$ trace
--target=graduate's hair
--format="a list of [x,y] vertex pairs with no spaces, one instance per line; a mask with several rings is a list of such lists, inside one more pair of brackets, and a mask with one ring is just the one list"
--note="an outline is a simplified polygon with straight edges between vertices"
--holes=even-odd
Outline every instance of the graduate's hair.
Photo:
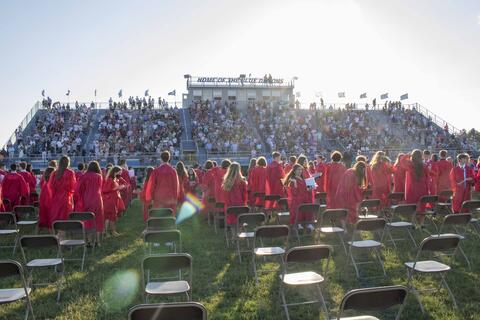
[[297,160],[297,157],[295,156],[290,156],[289,159],[290,163],[294,163],[295,164]]
[[11,171],[16,171],[17,169],[17,164],[16,163],[12,163],[10,166]]
[[228,159],[223,159],[225,160],[222,160],[221,164],[221,168],[224,169],[230,168],[228,167],[230,166],[232,162]]
[[308,164],[309,168],[310,167],[314,166],[314,162],[313,161],[309,161]]
[[85,168],[85,164],[82,162],[81,162],[77,165],[77,169],[80,171],[83,171]]
[[402,158],[405,154],[403,153],[398,153],[394,165],[397,166],[399,165]]
[[366,169],[366,163],[362,161],[359,161],[355,163],[353,167],[354,172],[357,179],[357,185],[362,187],[366,187],[367,186]]
[[206,161],[204,166],[206,170],[211,170],[209,169],[213,168],[213,164],[212,161],[208,160]]
[[23,161],[19,163],[20,168],[23,170],[25,170],[27,165],[27,163]]
[[423,149],[423,155],[431,155],[431,152],[429,150],[425,149],[424,151]]
[[440,158],[446,159],[444,158],[446,158],[448,153],[447,150],[440,150],[439,154]]
[[187,176],[188,174],[186,170],[183,162],[182,161],[178,161],[176,165],[176,171],[179,178]]
[[414,168],[415,176],[417,180],[421,178],[422,174],[424,173],[423,160],[422,151],[418,149],[416,149],[412,151],[411,156],[411,160],[413,164]]
[[432,156],[432,160],[433,162],[437,162],[439,160],[439,156],[437,154],[433,154]]
[[160,155],[161,160],[164,162],[169,162],[170,160],[170,152],[168,151],[162,151]]
[[331,158],[333,162],[340,162],[342,159],[342,153],[338,151],[334,151],[333,153],[332,151]]
[[367,156],[363,155],[359,155],[355,158],[355,162],[357,162],[362,161],[366,163],[368,159]]
[[146,185],[146,184],[149,180],[151,175],[154,170],[154,168],[150,166],[146,168],[145,171],[144,186]]
[[461,153],[457,155],[457,161],[460,161],[461,159],[465,159],[469,160],[470,156],[466,153]]
[[118,163],[120,167],[121,166],[126,165],[126,159],[120,159]]
[[282,181],[282,183],[284,186],[288,186],[291,180],[295,175],[295,171],[299,168],[301,168],[303,171],[303,166],[297,163],[295,164],[294,164],[292,168],[288,174],[286,175]]
[[[187,170],[188,179],[191,181],[195,181],[197,178],[197,174],[193,167]],[[190,173],[191,171],[192,173],[192,174]],[[192,178],[193,176],[193,180]]]
[[192,167],[194,169],[200,168],[199,167],[199,163],[195,162]]
[[276,151],[272,153],[272,158],[275,159],[281,156],[281,154],[277,151]]
[[50,160],[48,166],[55,168],[57,168],[57,161],[55,160]]
[[308,164],[308,160],[306,156],[302,154],[303,155],[300,155],[297,159],[297,164],[299,164],[303,166],[304,167],[306,167]]
[[267,162],[265,158],[266,157],[261,156],[263,157],[259,157],[256,162],[257,167],[258,166],[265,167],[267,166]]
[[62,178],[65,171],[70,165],[70,159],[69,157],[64,155],[60,158],[56,175],[55,176],[56,180],[60,180]]
[[250,161],[248,169],[248,172],[255,167],[257,163],[257,159],[255,158],[251,158]]
[[376,170],[384,161],[385,153],[382,151],[377,151],[372,158],[370,165],[373,170]]
[[[90,161],[87,168],[87,172],[93,172],[99,174],[101,174],[101,171],[99,163],[96,161]],[[83,170],[82,168],[81,170]]]
[[26,167],[25,171],[26,169],[26,171],[31,173],[32,171],[32,164],[31,163],[27,163]]
[[212,160],[213,167],[217,167],[218,165],[216,161],[214,160]]
[[241,167],[239,163],[238,162],[234,162],[232,163],[231,163],[223,179],[222,188],[226,191],[230,191],[235,183],[236,182],[240,180],[244,180],[244,178],[241,172]]
[[112,178],[113,180],[117,174],[118,173],[122,171],[122,168],[118,166],[112,166],[109,170],[107,174],[107,178]]
[[51,173],[55,171],[55,168],[50,166],[46,168],[43,174],[43,178],[44,182],[48,182],[50,178],[51,174]]

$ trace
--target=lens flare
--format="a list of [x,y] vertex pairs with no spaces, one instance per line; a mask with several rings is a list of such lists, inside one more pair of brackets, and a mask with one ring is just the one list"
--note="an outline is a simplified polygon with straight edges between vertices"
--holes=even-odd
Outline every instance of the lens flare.
[[201,201],[194,195],[190,193],[189,192],[186,196],[186,200],[185,201],[182,205],[176,218],[176,224],[179,224],[188,219],[194,216],[195,214],[200,212],[203,208],[204,207]]
[[115,274],[106,281],[100,293],[101,300],[107,312],[113,312],[118,311],[131,304],[137,295],[138,294],[140,277],[136,271],[130,270],[126,271],[122,271]]

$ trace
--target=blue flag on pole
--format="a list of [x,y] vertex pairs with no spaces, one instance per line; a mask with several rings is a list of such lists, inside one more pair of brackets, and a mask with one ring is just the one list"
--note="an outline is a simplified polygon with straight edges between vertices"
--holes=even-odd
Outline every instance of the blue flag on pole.
[[388,99],[388,93],[383,94],[381,95],[381,99]]
[[123,93],[122,94],[122,89],[120,89],[118,93],[119,98],[121,98]]
[[176,96],[176,90],[174,90],[170,92],[167,94],[170,95]]
[[45,90],[43,89],[41,93],[42,97],[45,97]]
[[360,95],[360,99],[368,98],[367,97],[367,93],[364,93]]
[[69,96],[70,94],[70,90],[69,88],[66,94],[66,96]]
[[97,94],[97,89],[95,89],[94,91],[94,95],[96,98]]
[[408,99],[408,93],[407,93],[405,94],[404,94],[400,96],[400,100],[404,100]]
[[149,96],[149,89],[147,89],[144,94],[145,96]]
[[339,98],[345,98],[345,92],[339,92],[338,95]]

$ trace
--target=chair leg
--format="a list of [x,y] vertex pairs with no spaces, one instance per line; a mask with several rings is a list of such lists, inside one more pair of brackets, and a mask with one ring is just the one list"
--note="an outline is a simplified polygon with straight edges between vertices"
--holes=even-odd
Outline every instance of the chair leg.
[[239,260],[239,263],[243,262],[241,260],[240,240],[240,238],[236,238],[236,244],[237,252]]
[[86,256],[86,250],[87,248],[85,243],[84,246],[82,259],[81,270],[82,272],[84,269],[85,260]]
[[252,258],[253,267],[254,275],[256,284],[258,285],[259,282],[258,279],[256,265],[256,257],[254,252]]
[[287,320],[290,320],[289,312],[288,310],[288,306],[286,300],[284,289],[284,287],[282,283],[280,286],[280,293],[282,301],[283,306]]
[[471,269],[471,264],[469,259],[462,248],[460,244],[459,244],[458,248],[460,252],[464,258],[466,262],[469,269],[470,271]]
[[414,237],[413,236],[409,228],[406,228],[408,234],[415,248],[418,248],[417,244]]
[[458,309],[457,303],[455,297],[452,292],[445,279],[445,275],[444,274],[440,274],[441,279],[442,283],[447,290],[448,293],[453,303],[454,307],[454,309]]
[[214,212],[213,217],[214,233],[217,234],[218,234],[217,227],[218,220],[217,219],[216,212],[215,214]]
[[387,229],[387,235],[392,243],[393,246],[396,251],[397,249],[397,247],[394,239],[391,233],[392,230],[391,229]]
[[351,246],[350,245],[349,254],[350,255],[348,255],[351,261],[355,271],[357,278],[360,279],[360,276],[358,268],[354,259]]
[[422,314],[425,314],[425,311],[423,305],[421,301],[420,295],[419,293],[413,285],[413,279],[414,271],[412,270],[407,270],[408,275],[407,286],[408,290],[413,293],[415,297],[419,304]]
[[377,259],[382,269],[383,273],[385,277],[387,276],[386,273],[383,262],[382,260],[380,251],[378,249],[374,249],[374,252]]
[[322,293],[320,285],[316,285],[319,296],[321,302],[324,309],[325,315],[325,319],[329,319],[329,315],[327,306],[324,298]]

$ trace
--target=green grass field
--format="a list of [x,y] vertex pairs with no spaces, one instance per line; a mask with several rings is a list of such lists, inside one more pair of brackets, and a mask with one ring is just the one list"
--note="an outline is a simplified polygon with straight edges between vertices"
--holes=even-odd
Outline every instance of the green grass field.
[[[55,302],[56,290],[53,286],[37,289],[31,294],[36,319],[126,319],[129,308],[143,302],[140,281],[140,266],[145,251],[140,234],[144,227],[139,201],[135,201],[119,223],[120,237],[106,239],[93,256],[89,253],[85,271],[80,273],[78,264],[66,264],[67,282],[60,303]],[[183,241],[183,251],[193,255],[193,301],[201,302],[208,309],[209,319],[286,319],[280,303],[278,272],[261,275],[259,286],[255,284],[250,256],[246,255],[240,265],[232,248],[226,249],[223,233],[215,234],[202,217],[196,216],[180,225]],[[457,255],[451,272],[446,278],[458,300],[459,309],[454,311],[444,288],[435,294],[431,293],[422,298],[428,314],[422,316],[419,306],[413,295],[409,295],[402,319],[480,319],[480,260],[474,259],[472,270],[468,270],[461,256]],[[328,282],[323,290],[329,306],[331,317],[335,316],[343,294],[349,290],[366,286],[406,284],[406,271],[402,262],[413,260],[416,250],[407,242],[402,242],[398,253],[389,245],[383,248],[387,278],[374,279],[360,283],[356,278],[352,266],[345,267],[345,255],[337,246],[328,275]],[[323,319],[324,315],[318,305],[291,308],[291,319]],[[24,312],[24,303],[0,305],[0,319],[22,319]],[[474,257],[479,255],[478,238],[471,237],[465,244],[466,252]],[[427,286],[436,282],[432,277],[415,282],[419,286]],[[296,299],[309,295],[307,291],[297,291],[296,295],[292,293],[289,297]],[[2,249],[1,258],[11,258],[11,253]],[[304,237],[303,244],[313,244],[313,237]],[[385,313],[382,318],[390,319],[393,313]],[[292,237],[289,246],[298,245]],[[21,256],[17,253],[14,258],[21,262]],[[261,267],[275,267],[273,263]],[[376,272],[371,267],[370,273]]]

